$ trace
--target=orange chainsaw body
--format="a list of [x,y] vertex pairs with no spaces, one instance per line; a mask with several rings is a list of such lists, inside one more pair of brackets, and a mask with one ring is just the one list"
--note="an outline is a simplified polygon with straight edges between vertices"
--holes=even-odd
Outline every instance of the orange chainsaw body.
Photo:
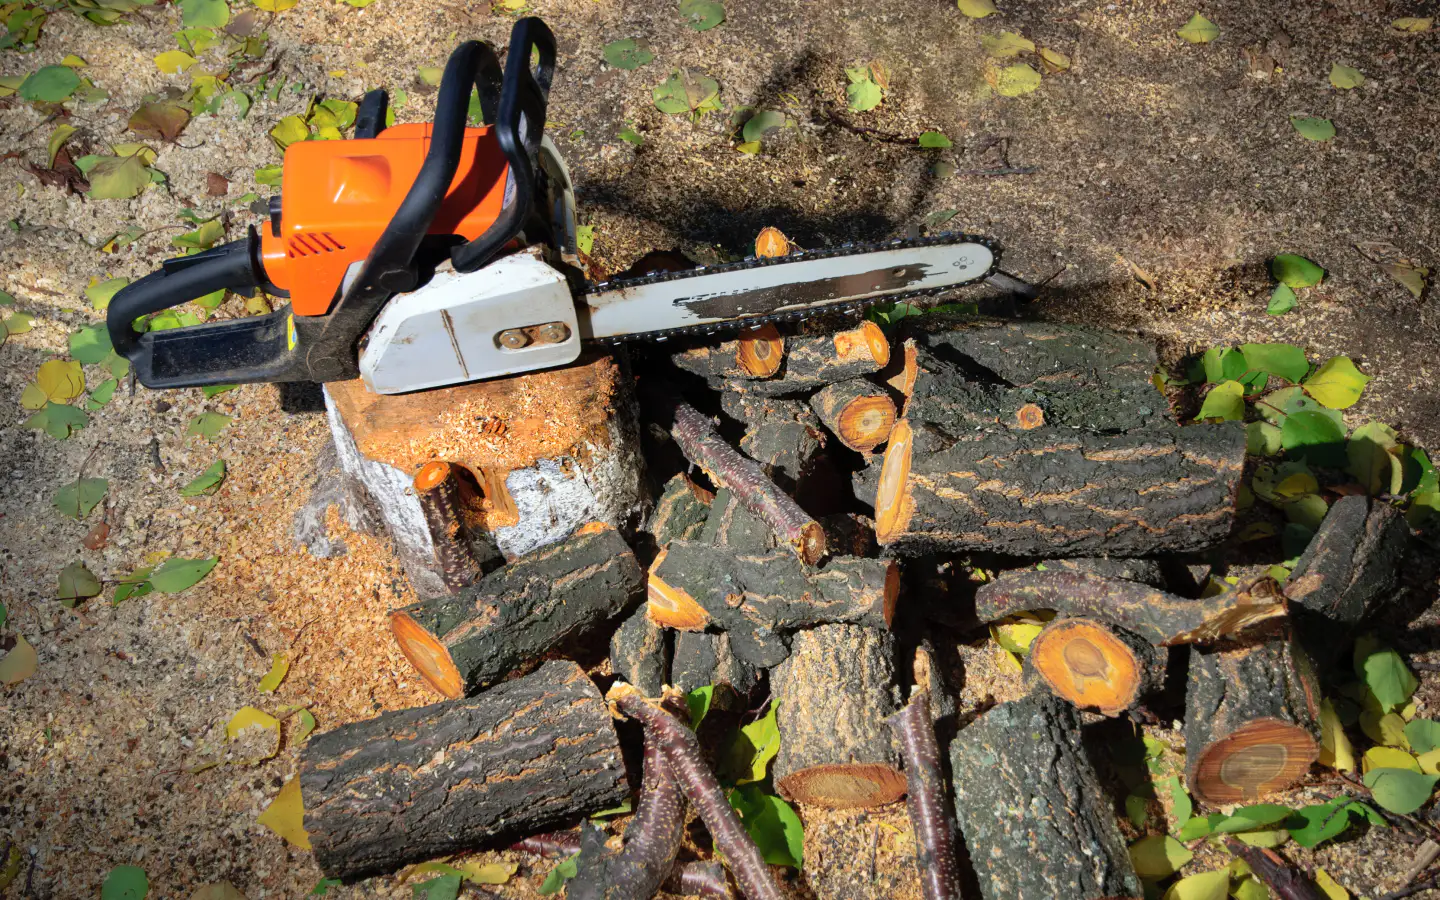
[[[280,224],[264,227],[261,251],[265,274],[276,287],[289,291],[292,310],[296,316],[326,315],[337,297],[346,272],[353,263],[364,260],[393,217],[417,176],[430,147],[431,124],[406,124],[387,128],[377,138],[336,141],[308,141],[291,144],[284,155]],[[485,232],[497,219],[503,207],[507,173],[506,159],[491,128],[467,128],[459,167],[428,233],[436,235],[456,235],[468,242]]]

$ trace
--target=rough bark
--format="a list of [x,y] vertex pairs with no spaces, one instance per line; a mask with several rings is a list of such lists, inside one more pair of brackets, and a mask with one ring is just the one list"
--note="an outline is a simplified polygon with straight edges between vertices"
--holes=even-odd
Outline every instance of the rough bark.
[[944,665],[931,641],[925,637],[915,648],[911,658],[910,679],[910,696],[924,692],[939,737],[946,745],[956,729],[959,706],[957,694],[946,674]]
[[920,372],[906,407],[906,416],[955,433],[998,427],[1022,431],[1031,430],[1048,424],[1083,427],[1083,420],[1066,420],[1053,413],[1047,416],[1048,398],[1035,390],[968,381],[962,376],[946,376]]
[[1047,570],[1094,574],[1102,577],[1128,580],[1160,588],[1166,587],[1166,577],[1161,567],[1156,561],[1147,559],[1090,557],[1063,559],[1048,559],[1039,564]]
[[1085,556],[1099,553],[1132,556],[1206,549],[1224,540],[1231,530],[1244,455],[1244,431],[1238,422],[1108,436],[1068,429],[1043,428],[1027,431],[949,435],[922,422],[902,419],[891,433],[874,497],[879,542],[904,555],[981,550],[1024,556]]
[[799,558],[813,565],[826,555],[823,529],[768,477],[756,462],[740,454],[717,434],[711,422],[687,404],[677,406],[672,434],[687,459],[702,469],[719,486],[728,488],[753,512],[770,525],[779,539],[794,551]]
[[721,409],[724,414],[745,425],[745,433],[739,444],[741,451],[761,464],[769,477],[792,494],[811,472],[824,445],[824,430],[820,421],[803,400],[759,396],[726,390],[721,395]]
[[649,617],[647,605],[643,604],[626,618],[612,635],[610,643],[610,658],[613,672],[649,697],[658,697],[670,679],[668,636],[666,630],[654,624]]
[[606,706],[595,686],[575,663],[553,660],[531,675],[515,679],[472,698],[388,713],[313,736],[300,750],[299,780],[305,809],[304,821],[319,867],[329,876],[347,880],[388,871],[406,864],[471,849],[555,827],[565,827],[587,815],[619,804],[628,793],[619,743]]
[[546,654],[585,637],[638,602],[644,592],[644,574],[622,537],[612,528],[601,526],[579,531],[564,543],[548,546],[490,574],[460,593],[427,599],[391,613],[391,627],[406,657],[438,692],[452,698],[469,694],[510,674],[539,662]]
[[1295,606],[1293,614],[1300,640],[1321,671],[1329,669],[1349,647],[1358,628],[1395,597],[1395,584],[1411,533],[1402,513],[1390,505],[1359,496],[1343,497],[1333,505],[1284,586],[1285,595]]
[[431,540],[435,569],[450,593],[455,593],[475,582],[482,574],[481,557],[472,548],[466,523],[468,502],[478,501],[478,497],[472,498],[464,496],[460,480],[449,463],[436,461],[423,465],[414,480],[414,488]]
[[730,635],[682,631],[675,634],[675,649],[671,667],[671,683],[683,691],[687,692],[709,685],[729,688],[740,699],[748,698],[759,683],[759,674],[756,668],[735,655],[730,648]]
[[905,767],[907,782],[907,809],[914,831],[924,900],[960,900],[959,869],[955,854],[955,825],[948,798],[948,789],[927,694],[922,691],[912,697],[906,708],[886,720],[895,735]]
[[647,525],[647,529],[652,535],[657,546],[663,547],[674,539],[696,539],[700,533],[710,512],[713,495],[693,482],[682,473],[672,478],[665,486]]
[[1311,663],[1296,641],[1287,634],[1239,648],[1192,652],[1186,703],[1187,787],[1208,804],[1253,803],[1273,792],[1283,790],[1304,776],[1318,755],[1320,693]]
[[728,489],[722,488],[716,495],[703,529],[696,540],[700,542],[725,547],[737,554],[765,554],[780,548],[780,544],[772,528],[746,506]]
[[1078,617],[1055,619],[1044,628],[1031,644],[1025,665],[1031,677],[1040,680],[1051,692],[1079,708],[1109,716],[1115,716],[1135,706],[1141,698],[1163,687],[1168,652],[1124,630],[1095,619]]
[[790,658],[772,671],[772,691],[778,703],[776,718],[782,740],[773,768],[776,787],[784,797],[798,802],[834,808],[871,807],[897,801],[905,791],[897,750],[883,722],[899,708],[900,698],[895,676],[893,637],[887,632],[860,625],[822,625],[795,635]]
[[985,900],[1099,900],[1103,898],[1140,898],[1143,893],[1108,799],[1083,748],[1077,712],[1069,705],[1047,694],[1035,694],[1017,701],[998,705],[961,730],[950,749],[959,824]]
[[1080,572],[1026,569],[1009,572],[979,588],[976,594],[976,612],[982,621],[993,621],[1023,611],[1048,609],[1067,616],[1082,616],[1113,623],[1156,645],[1200,643],[1274,627],[1288,616],[1285,599],[1273,579],[1263,578],[1229,587],[1221,594],[1199,599],[1184,598],[1137,582]]
[[868,453],[887,439],[896,419],[896,408],[894,402],[885,390],[863,379],[852,379],[827,386],[810,398],[810,406],[826,427],[845,446],[862,453]]
[[764,380],[731,379],[722,383],[712,382],[715,388],[760,397],[791,396],[810,393],[826,385],[879,371],[889,363],[890,349],[888,340],[878,325],[866,320],[858,326],[830,333],[797,335],[787,339],[784,366],[779,376]]
[[683,350],[672,355],[671,359],[679,369],[707,378],[731,378],[762,379],[771,377],[778,372],[784,359],[785,343],[774,326],[768,324],[742,334],[737,339],[714,343],[708,343]]

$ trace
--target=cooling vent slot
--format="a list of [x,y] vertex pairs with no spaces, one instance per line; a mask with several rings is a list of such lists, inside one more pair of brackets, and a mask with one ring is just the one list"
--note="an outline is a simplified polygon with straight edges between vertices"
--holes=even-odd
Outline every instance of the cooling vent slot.
[[345,246],[329,233],[300,233],[291,237],[288,243],[288,251],[286,255],[290,258],[304,257],[346,249]]

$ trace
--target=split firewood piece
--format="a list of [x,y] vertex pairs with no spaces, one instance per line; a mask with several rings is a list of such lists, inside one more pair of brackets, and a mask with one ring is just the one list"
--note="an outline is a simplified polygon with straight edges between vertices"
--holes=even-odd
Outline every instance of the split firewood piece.
[[666,630],[656,625],[649,617],[647,604],[643,603],[624,620],[611,637],[610,646],[611,666],[616,675],[635,686],[648,697],[658,697],[670,679],[668,636]]
[[683,837],[685,822],[685,798],[665,759],[658,735],[647,728],[644,740],[642,785],[634,816],[626,826],[623,847],[618,853],[606,848],[603,832],[592,824],[583,825],[576,874],[566,885],[566,900],[651,900],[675,867],[675,858]]
[[694,542],[676,541],[653,563],[648,579],[649,615],[659,625],[696,632],[712,626],[730,632],[761,628],[782,632],[841,621],[888,629],[893,619],[900,586],[899,567],[895,561],[833,556],[821,569],[807,568],[788,553],[778,551],[763,555],[737,554],[729,548]]
[[1246,863],[1258,879],[1265,884],[1278,900],[1327,900],[1333,896],[1320,888],[1307,874],[1290,864],[1277,853],[1270,849],[1250,846],[1232,836],[1227,836],[1225,843],[1227,849]]
[[704,754],[693,731],[659,706],[646,701],[633,686],[618,681],[610,690],[607,697],[621,713],[639,721],[647,732],[653,732],[672,774],[690,802],[694,805],[747,900],[782,900],[783,895],[762,855],[722,791],[717,778],[706,762]]
[[1046,559],[1036,567],[1041,570],[1077,572],[1088,573],[1104,577],[1121,579],[1138,582],[1158,588],[1166,587],[1166,576],[1158,562],[1148,559],[1092,557]]
[[886,391],[863,379],[853,379],[828,385],[810,398],[810,405],[825,425],[845,446],[862,453],[868,453],[888,438],[896,419],[896,410],[894,402]]
[[985,900],[1099,900],[1103,898],[1139,898],[1144,895],[1117,824],[1109,794],[1102,788],[1082,744],[1078,712],[1071,706],[1043,692],[998,705],[961,730],[950,748],[956,808],[960,827]]
[[1196,796],[1211,804],[1252,803],[1273,792],[1286,789],[1306,774],[1319,753],[1319,709],[1321,693],[1311,662],[1297,642],[1288,634],[1238,648],[1192,651],[1186,701],[1185,733],[1187,756],[1187,785]]
[[742,333],[737,339],[693,347],[674,354],[671,359],[679,369],[708,378],[733,378],[762,379],[772,377],[779,371],[785,356],[785,342],[774,325],[766,324]]
[[453,593],[470,585],[481,576],[482,570],[468,539],[463,498],[459,480],[450,464],[442,461],[434,461],[422,466],[414,480],[414,487],[431,540],[436,567],[445,586]]
[[697,539],[710,513],[710,507],[715,495],[696,484],[683,474],[678,474],[667,482],[646,527],[658,547],[663,547],[673,539]]
[[670,683],[687,692],[709,685],[728,688],[740,699],[748,698],[759,683],[759,672],[754,666],[737,657],[730,648],[730,635],[723,633],[716,633],[680,631],[676,633]]
[[1054,619],[1034,638],[1026,660],[1028,669],[1055,694],[1082,709],[1113,716],[1134,707],[1143,697],[1163,687],[1168,651],[1124,630],[1093,618],[1075,617]]
[[899,708],[899,692],[895,676],[893,636],[885,631],[860,625],[836,624],[798,632],[793,638],[790,658],[771,672],[772,691],[778,703],[776,715],[781,741],[773,771],[777,788],[787,799],[832,808],[875,807],[898,800],[905,793],[905,778],[901,775],[899,756],[884,721]]
[[1114,623],[1157,646],[1209,642],[1274,625],[1287,616],[1287,605],[1278,585],[1269,577],[1229,587],[1218,595],[1197,599],[1184,598],[1141,583],[1082,572],[1025,569],[1009,572],[977,589],[976,612],[981,621],[991,622],[1023,611],[1052,610],[1066,616],[1079,616]]
[[925,900],[961,900],[958,865],[955,853],[955,822],[951,812],[946,781],[927,693],[920,691],[915,694],[905,708],[886,720],[894,733],[904,762],[907,781],[907,809],[915,835],[918,865]]
[[825,554],[824,529],[767,477],[757,462],[742,455],[723,440],[716,432],[711,422],[692,407],[682,403],[677,407],[672,435],[687,459],[699,467],[719,486],[728,488],[750,509],[770,525],[779,539],[794,550],[799,558],[814,566]]
[[1402,513],[1390,505],[1361,496],[1346,496],[1334,503],[1284,586],[1285,594],[1296,606],[1293,614],[1301,641],[1320,669],[1327,669],[1347,650],[1359,626],[1395,597],[1395,584],[1411,533]]
[[598,525],[581,529],[565,542],[548,546],[489,574],[459,594],[430,598],[391,613],[390,624],[402,651],[429,684],[446,697],[462,697],[537,662],[549,652],[583,638],[636,603],[643,595],[645,576],[627,545],[614,528]]
[[730,489],[723,488],[717,492],[703,529],[696,540],[700,542],[725,547],[737,554],[767,554],[779,548],[779,542],[772,528],[739,500]]
[[917,348],[913,337],[902,341],[899,353],[892,356],[891,362],[881,373],[884,383],[906,400],[913,394],[919,373]]
[[528,675],[497,686],[475,697],[393,712],[317,734],[301,747],[298,779],[305,809],[304,822],[317,862],[327,876],[347,880],[389,871],[404,865],[574,823],[585,816],[617,805],[629,794],[619,741],[604,700],[581,668],[573,662],[555,660]]
[[811,471],[824,445],[824,433],[821,421],[803,401],[751,395],[727,391],[721,395],[721,411],[745,425],[745,433],[740,442],[740,450],[760,464],[768,476],[791,493]]
[[1245,452],[1245,433],[1239,422],[1113,435],[1054,428],[999,432],[968,432],[955,436],[911,420],[900,420],[890,435],[874,496],[878,541],[900,553],[912,555],[980,550],[1024,556],[1079,556],[1103,553],[1130,556],[1205,549],[1223,541],[1230,533]]

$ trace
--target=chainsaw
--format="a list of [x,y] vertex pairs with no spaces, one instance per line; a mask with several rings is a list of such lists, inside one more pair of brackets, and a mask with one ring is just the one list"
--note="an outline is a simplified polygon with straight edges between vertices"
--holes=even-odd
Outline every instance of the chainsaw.
[[[539,18],[524,18],[513,29],[504,70],[490,45],[469,40],[451,54],[439,86],[434,123],[385,126],[388,96],[382,89],[366,93],[358,107],[353,140],[295,142],[285,152],[280,195],[271,198],[263,234],[251,225],[245,238],[163,263],[162,268],[119,291],[110,304],[106,321],[115,350],[130,360],[139,381],[150,388],[183,388],[216,384],[363,379],[370,390],[386,395],[536,371],[575,361],[585,344],[706,334],[937,293],[996,275],[998,249],[986,238],[955,234],[844,246],[595,283],[586,282],[577,246],[574,192],[566,165],[544,129],[556,57],[555,36]],[[289,301],[269,314],[164,330],[137,331],[137,320],[223,289],[249,296],[257,289]],[[472,87],[478,94],[483,126],[467,126]]]

